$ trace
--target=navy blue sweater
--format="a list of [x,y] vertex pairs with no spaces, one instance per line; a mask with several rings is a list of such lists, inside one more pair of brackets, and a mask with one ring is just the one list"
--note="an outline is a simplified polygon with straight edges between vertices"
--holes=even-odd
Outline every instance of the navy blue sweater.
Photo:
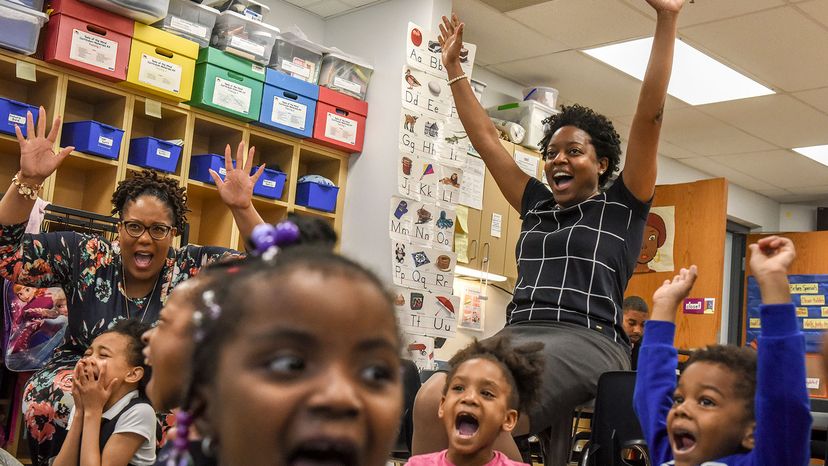
[[[810,407],[806,383],[804,338],[795,315],[795,307],[791,304],[763,305],[761,309],[761,334],[758,344],[758,363],[755,402],[756,429],[754,433],[755,447],[751,452],[732,455],[702,463],[706,465],[750,466],[807,466],[809,462],[809,443],[811,424]],[[672,396],[676,386],[677,351],[674,347],[675,324],[666,321],[646,321],[644,336],[639,358],[634,400],[635,406],[652,458],[652,465],[674,465],[666,426],[667,415],[672,405]]]

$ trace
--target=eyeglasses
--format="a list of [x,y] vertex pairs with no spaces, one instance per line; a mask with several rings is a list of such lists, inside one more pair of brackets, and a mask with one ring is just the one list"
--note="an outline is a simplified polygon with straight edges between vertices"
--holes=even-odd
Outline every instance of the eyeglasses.
[[149,231],[150,237],[155,240],[162,240],[166,238],[174,228],[172,226],[161,224],[154,224],[148,227],[139,222],[131,221],[122,221],[121,223],[128,235],[134,238],[138,238],[142,236],[145,231]]

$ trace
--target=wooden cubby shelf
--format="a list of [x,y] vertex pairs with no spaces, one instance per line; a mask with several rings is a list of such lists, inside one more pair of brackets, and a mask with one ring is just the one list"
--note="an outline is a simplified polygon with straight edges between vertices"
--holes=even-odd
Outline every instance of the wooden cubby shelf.
[[[223,205],[215,185],[188,179],[191,155],[212,154],[223,155],[226,145],[230,144],[233,156],[240,141],[256,148],[254,163],[284,172],[287,178],[281,199],[271,199],[254,195],[253,204],[267,222],[276,222],[285,218],[290,211],[328,221],[340,234],[349,155],[263,128],[147,94],[11,52],[0,51],[0,96],[46,108],[49,124],[56,115],[62,115],[65,122],[93,120],[125,130],[118,160],[112,160],[74,151],[44,186],[41,197],[55,204],[110,215],[110,200],[117,183],[144,169],[128,162],[130,139],[149,136],[165,140],[184,140],[182,154],[174,173],[165,173],[186,188],[189,201],[189,243],[241,248],[244,244],[229,210]],[[317,174],[332,180],[340,189],[335,213],[321,212],[295,204],[297,178],[307,174]],[[14,135],[0,134],[0,175],[8,184],[19,166],[19,148]],[[18,64],[35,67],[35,81],[17,78]]]

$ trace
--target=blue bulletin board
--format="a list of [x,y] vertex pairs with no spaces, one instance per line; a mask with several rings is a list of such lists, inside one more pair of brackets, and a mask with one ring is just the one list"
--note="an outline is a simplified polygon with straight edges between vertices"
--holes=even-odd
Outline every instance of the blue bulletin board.
[[[823,331],[828,330],[828,305],[826,301],[828,294],[828,275],[789,275],[792,299],[797,311],[797,317],[805,335],[807,353],[816,353],[820,352]],[[759,307],[761,303],[761,297],[758,284],[753,276],[749,276],[747,291],[747,338],[746,345],[752,342],[760,335],[760,318]]]

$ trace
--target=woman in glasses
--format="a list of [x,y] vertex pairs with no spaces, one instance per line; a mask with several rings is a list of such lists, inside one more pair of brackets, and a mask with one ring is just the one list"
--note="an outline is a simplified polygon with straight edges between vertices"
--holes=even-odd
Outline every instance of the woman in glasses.
[[[234,251],[218,247],[192,245],[177,249],[172,246],[174,237],[183,230],[188,210],[185,190],[174,180],[150,171],[143,171],[121,182],[112,197],[113,213],[119,217],[118,241],[110,242],[100,236],[67,232],[25,235],[24,230],[41,184],[51,175],[74,148],[68,147],[55,154],[53,149],[61,121],[57,118],[47,136],[45,112],[41,106],[36,129],[30,112],[27,123],[27,138],[16,128],[20,148],[20,168],[0,202],[0,275],[10,281],[36,287],[63,287],[68,298],[69,322],[64,341],[47,364],[31,378],[24,392],[24,410],[34,464],[47,464],[48,459],[56,455],[66,434],[66,422],[72,405],[72,369],[95,337],[121,319],[132,318],[148,323],[155,322],[168,295],[175,286],[198,272],[202,266]],[[262,221],[251,202],[253,187],[262,170],[251,176],[252,148],[243,164],[244,146],[240,144],[237,154],[240,169],[233,168],[229,145],[225,152],[227,174],[224,181],[213,173],[221,198],[232,212],[243,237],[248,237],[254,226]]]

